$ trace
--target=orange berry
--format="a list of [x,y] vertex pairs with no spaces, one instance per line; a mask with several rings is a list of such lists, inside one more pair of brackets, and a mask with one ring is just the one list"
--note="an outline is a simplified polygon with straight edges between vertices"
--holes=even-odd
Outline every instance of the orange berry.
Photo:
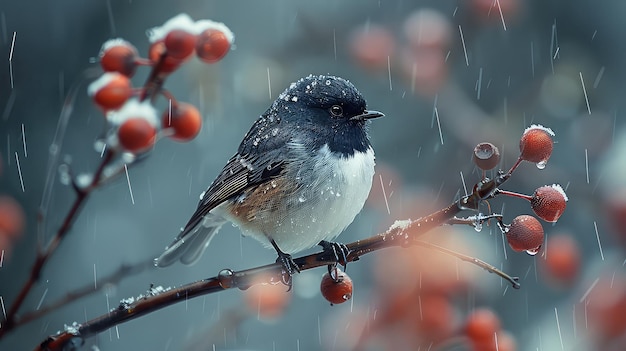
[[100,55],[100,64],[104,71],[111,72],[117,72],[129,77],[133,76],[137,68],[137,62],[138,54],[136,48],[128,42],[120,39],[112,39],[103,44]]
[[161,59],[163,54],[165,54],[163,60],[158,68],[160,72],[165,73],[169,73],[173,72],[180,67],[183,62],[183,60],[174,57],[166,53],[167,50],[163,40],[160,40],[155,42],[150,46],[148,55],[151,62],[155,65],[159,63]]
[[426,48],[447,51],[450,45],[453,32],[451,22],[444,14],[439,11],[431,9],[421,9],[414,12],[408,16],[404,23],[404,32],[409,42],[410,46],[414,49],[422,49]]
[[195,49],[196,36],[184,30],[177,29],[169,32],[166,36],[164,40],[164,45],[167,51],[167,54],[171,56],[176,59],[183,60],[187,58],[192,54]]
[[378,68],[387,68],[388,60],[393,53],[395,46],[394,37],[388,29],[382,26],[376,25],[371,25],[356,29],[353,34],[350,43],[351,53],[358,63],[367,68],[375,69]]
[[9,237],[15,239],[22,233],[25,223],[25,216],[21,207],[12,197],[6,196],[0,196],[0,233],[5,233]]
[[544,239],[544,231],[539,221],[534,217],[527,215],[520,215],[513,219],[509,227],[507,228],[506,233],[507,240],[511,248],[516,251],[525,251],[532,255],[536,254],[542,246]]
[[[448,338],[453,334],[455,326],[455,311],[449,299],[441,294],[428,294],[420,296],[419,300],[412,295],[412,302],[413,306],[405,305],[404,310],[410,309],[410,314],[413,315],[416,327],[416,332],[421,335],[428,343],[432,342],[436,344]],[[416,310],[416,304],[419,311]]]
[[351,278],[347,274],[337,267],[336,266],[335,271],[336,278],[331,277],[327,272],[322,278],[320,289],[323,296],[327,300],[332,304],[340,304],[351,299],[353,290],[353,284]]
[[537,216],[548,222],[555,222],[560,218],[566,207],[567,197],[560,185],[555,184],[551,186],[543,186],[535,190],[535,191],[531,199],[531,207]]
[[132,90],[131,83],[128,77],[116,72],[109,72],[104,74],[98,79],[90,84],[88,88],[88,92],[92,97],[97,105],[106,111],[120,109],[132,94]]
[[200,60],[207,63],[214,63],[222,59],[229,51],[231,44],[229,37],[223,32],[214,28],[210,28],[203,31],[197,36],[196,43],[196,53]]
[[134,153],[137,153],[146,151],[153,146],[156,140],[156,128],[146,119],[138,117],[132,117],[121,123],[118,132],[118,139],[123,148]]
[[495,168],[499,162],[500,158],[500,154],[498,148],[494,145],[488,142],[479,143],[475,148],[473,155],[473,161],[476,165],[476,166],[482,170],[489,170]]
[[516,345],[515,338],[509,333],[505,331],[499,331],[493,334],[492,334],[490,339],[478,342],[472,342],[472,350],[479,351],[516,351]]
[[535,163],[544,164],[547,162],[551,155],[553,148],[553,142],[552,137],[554,136],[554,132],[550,129],[539,125],[532,125],[525,130],[520,140],[520,158],[527,161]]
[[286,287],[282,284],[270,284],[265,283],[254,285],[245,291],[245,301],[249,311],[257,313],[259,317],[272,318],[279,316],[285,309],[289,303],[292,295],[288,292]]
[[163,128],[170,128],[175,132],[170,137],[175,140],[183,142],[193,139],[200,131],[202,123],[202,119],[199,112],[195,106],[187,103],[180,102],[174,106],[172,106],[171,115],[169,109],[164,112],[162,116],[162,124]]
[[480,308],[474,310],[466,319],[464,330],[466,336],[474,343],[483,343],[493,341],[496,333],[500,331],[501,325],[499,317],[490,309],[484,308]]
[[549,237],[547,241],[545,255],[545,260],[540,260],[539,262],[543,271],[549,280],[554,280],[561,285],[570,285],[575,281],[578,276],[580,267],[580,250],[576,241],[570,235],[558,234]]

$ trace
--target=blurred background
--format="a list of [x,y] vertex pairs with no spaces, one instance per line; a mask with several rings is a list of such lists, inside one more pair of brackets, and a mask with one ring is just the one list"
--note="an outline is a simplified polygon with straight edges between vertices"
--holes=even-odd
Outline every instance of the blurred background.
[[[457,259],[421,248],[393,249],[367,255],[347,268],[355,286],[352,300],[332,307],[318,292],[323,269],[310,270],[296,276],[292,293],[282,286],[258,287],[245,292],[235,290],[193,299],[126,323],[85,341],[84,350],[489,350],[504,350],[622,350],[626,348],[626,278],[624,252],[626,241],[626,129],[623,121],[626,48],[626,4],[622,1],[502,0],[360,1],[178,1],[6,1],[0,4],[0,168],[0,298],[7,309],[27,277],[35,255],[38,236],[48,240],[60,224],[75,196],[71,188],[55,182],[40,234],[37,221],[47,176],[49,151],[65,96],[73,85],[81,84],[60,154],[76,174],[93,171],[100,159],[93,142],[101,133],[105,121],[86,93],[83,71],[98,67],[97,58],[102,42],[119,36],[133,43],[146,58],[148,46],[145,31],[182,12],[225,23],[235,34],[235,46],[223,60],[210,66],[193,59],[167,80],[165,87],[180,100],[194,103],[205,119],[200,135],[188,144],[161,139],[147,158],[127,171],[133,198],[124,175],[94,193],[28,298],[21,312],[40,309],[78,288],[92,285],[99,290],[13,331],[0,342],[1,350],[28,350],[67,324],[89,320],[115,307],[121,299],[145,293],[151,286],[175,286],[216,275],[222,268],[243,269],[273,262],[276,254],[228,225],[216,236],[198,265],[145,269],[112,285],[95,282],[126,265],[139,265],[159,255],[196,207],[198,198],[233,153],[250,125],[290,83],[311,73],[339,75],[353,82],[367,99],[369,108],[385,112],[386,118],[372,122],[370,133],[377,157],[377,171],[367,206],[338,240],[346,243],[383,231],[397,219],[418,218],[447,205],[482,177],[471,161],[473,146],[485,140],[497,145],[502,155],[500,168],[507,169],[517,160],[520,134],[531,124],[543,124],[556,132],[553,155],[543,171],[528,162],[521,165],[504,189],[529,194],[542,185],[560,183],[569,195],[567,210],[556,224],[542,222],[547,240],[540,254],[533,256],[511,250],[493,224],[478,232],[469,227],[442,227],[423,237],[429,241],[484,260],[521,279],[522,288],[516,291],[496,276]],[[490,202],[493,212],[502,212],[507,223],[519,214],[533,214],[526,200],[500,197]],[[149,69],[140,67],[132,82],[138,87],[145,81]]]

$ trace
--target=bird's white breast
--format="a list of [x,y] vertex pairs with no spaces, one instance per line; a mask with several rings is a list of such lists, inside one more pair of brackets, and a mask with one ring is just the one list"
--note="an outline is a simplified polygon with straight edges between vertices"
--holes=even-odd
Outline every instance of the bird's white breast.
[[[280,248],[287,253],[295,253],[316,245],[323,240],[331,240],[338,236],[354,219],[361,210],[368,196],[372,183],[375,161],[374,153],[371,147],[365,152],[356,152],[350,156],[339,156],[330,151],[329,146],[325,145],[312,157],[294,157],[298,160],[307,160],[294,167],[289,167],[284,176],[297,182],[298,186],[295,192],[281,199],[276,198],[250,222],[246,223],[236,218],[228,218],[240,226],[243,233],[254,237],[269,246],[268,236],[275,240]],[[295,153],[304,152],[300,145],[294,143],[290,146]]]

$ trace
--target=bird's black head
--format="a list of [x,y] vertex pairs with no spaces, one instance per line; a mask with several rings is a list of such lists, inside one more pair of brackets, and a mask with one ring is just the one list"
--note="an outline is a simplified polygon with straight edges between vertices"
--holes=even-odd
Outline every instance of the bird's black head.
[[311,75],[291,84],[277,99],[268,111],[268,115],[282,120],[281,124],[291,133],[295,134],[299,141],[316,149],[328,143],[330,150],[345,156],[351,155],[356,151],[365,152],[370,146],[367,134],[366,123],[368,119],[384,116],[379,112],[366,110],[366,102],[364,98],[351,82],[339,77],[319,75],[315,76]]

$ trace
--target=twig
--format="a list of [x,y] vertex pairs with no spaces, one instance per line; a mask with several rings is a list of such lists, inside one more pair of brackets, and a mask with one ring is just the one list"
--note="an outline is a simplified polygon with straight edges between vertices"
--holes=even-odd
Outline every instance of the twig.
[[493,273],[508,281],[515,289],[519,289],[521,286],[519,282],[519,277],[513,277],[492,265],[486,262],[481,260],[474,257],[463,254],[457,252],[444,247],[443,247],[424,241],[417,240],[412,243],[418,245],[437,250],[441,252],[458,258],[462,260],[473,264],[479,267],[484,269],[490,273]]
[[97,288],[91,283],[70,292],[63,297],[38,309],[38,310],[26,313],[22,316],[16,316],[12,327],[17,327],[35,320],[68,304],[79,299],[99,291],[108,284],[115,284],[125,278],[139,273],[154,266],[153,259],[132,265],[126,264],[121,265],[117,270],[109,275],[98,280]]
[[23,286],[15,300],[12,304],[2,324],[2,329],[0,329],[0,338],[9,331],[14,328],[16,320],[17,313],[28,295],[34,284],[39,280],[42,271],[48,260],[58,247],[71,227],[84,203],[88,198],[90,193],[99,185],[104,170],[114,157],[114,152],[110,151],[105,153],[98,168],[94,174],[93,178],[89,186],[76,190],[76,198],[70,209],[64,219],[56,234],[50,241],[46,248],[38,250],[36,259],[28,279]]

